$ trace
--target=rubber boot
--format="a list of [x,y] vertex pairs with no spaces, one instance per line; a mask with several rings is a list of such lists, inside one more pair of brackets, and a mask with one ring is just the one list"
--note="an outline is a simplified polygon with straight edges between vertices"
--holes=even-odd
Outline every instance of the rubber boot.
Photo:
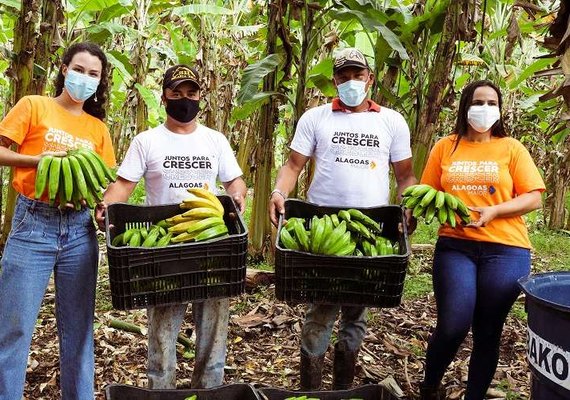
[[359,350],[352,351],[348,350],[345,342],[340,342],[335,345],[333,371],[333,390],[343,390],[350,389],[354,380],[355,374],[355,368]]
[[313,356],[308,354],[303,350],[301,350],[300,375],[300,389],[303,391],[317,391],[321,389],[322,381],[322,373],[325,354],[318,356]]
[[427,386],[423,384],[421,384],[420,389],[420,400],[445,400],[445,390],[443,389],[439,386]]

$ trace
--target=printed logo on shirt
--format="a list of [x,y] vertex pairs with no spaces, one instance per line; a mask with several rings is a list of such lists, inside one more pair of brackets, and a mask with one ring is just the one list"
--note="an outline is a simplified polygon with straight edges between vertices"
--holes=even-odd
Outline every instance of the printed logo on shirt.
[[65,131],[54,128],[48,128],[47,132],[44,135],[44,144],[43,151],[64,151],[75,148],[87,148],[95,151],[95,147],[93,143],[87,139],[79,138]]
[[496,192],[495,186],[491,185],[499,183],[499,167],[497,162],[493,161],[455,161],[449,167],[447,180],[452,186],[452,190],[466,192],[471,195],[479,195],[492,194]]
[[213,163],[209,156],[183,156],[174,155],[170,156],[165,156],[162,162],[162,168],[163,180],[170,181],[169,188],[197,188],[204,187],[205,183],[210,180],[213,172]]
[[330,152],[335,155],[335,163],[348,164],[350,167],[362,169],[374,169],[377,165],[374,159],[378,154],[378,150],[380,146],[380,142],[376,134],[370,134],[350,132],[342,132],[336,131],[333,135],[331,141]]

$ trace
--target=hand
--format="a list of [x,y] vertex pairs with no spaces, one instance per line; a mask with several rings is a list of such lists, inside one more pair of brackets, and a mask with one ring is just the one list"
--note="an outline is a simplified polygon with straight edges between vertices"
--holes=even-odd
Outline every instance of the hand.
[[496,218],[498,214],[495,206],[489,206],[487,207],[467,207],[472,211],[479,213],[479,220],[474,220],[465,226],[467,227],[472,227],[477,228],[484,227],[490,222]]
[[417,219],[412,215],[414,210],[410,209],[405,209],[405,219],[407,230],[407,234],[410,235],[414,232],[417,226]]
[[95,212],[95,219],[98,226],[100,230],[104,232],[105,230],[105,213],[107,206],[104,202],[101,202],[96,205]]
[[246,201],[243,195],[238,193],[232,195],[232,198],[236,204],[238,208],[238,210],[242,215],[245,211],[246,207]]
[[272,224],[276,227],[278,226],[279,216],[284,215],[285,211],[284,205],[285,201],[284,197],[277,193],[272,193],[274,194],[270,197],[268,209],[270,219]]

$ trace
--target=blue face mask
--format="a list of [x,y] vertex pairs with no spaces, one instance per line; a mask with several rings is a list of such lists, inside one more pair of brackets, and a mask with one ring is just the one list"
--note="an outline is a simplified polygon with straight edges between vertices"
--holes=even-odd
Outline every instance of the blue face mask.
[[355,107],[359,105],[363,102],[366,97],[366,83],[368,82],[357,80],[349,80],[337,86],[339,97],[343,104],[350,107]]
[[64,84],[66,90],[74,102],[84,102],[95,93],[99,84],[100,80],[96,78],[68,69]]

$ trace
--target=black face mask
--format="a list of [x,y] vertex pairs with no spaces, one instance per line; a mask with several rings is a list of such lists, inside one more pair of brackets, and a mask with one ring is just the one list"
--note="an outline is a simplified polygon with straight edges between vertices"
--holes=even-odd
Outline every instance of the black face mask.
[[199,101],[184,97],[180,99],[166,99],[166,113],[171,117],[177,121],[184,123],[189,122],[194,119],[200,110]]

